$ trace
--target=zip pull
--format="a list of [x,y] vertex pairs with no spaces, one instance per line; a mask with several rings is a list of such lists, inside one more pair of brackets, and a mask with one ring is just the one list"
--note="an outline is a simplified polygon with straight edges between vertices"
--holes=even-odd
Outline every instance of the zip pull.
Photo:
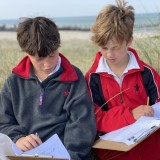
[[123,101],[122,94],[120,94],[120,102],[122,105]]
[[41,90],[41,91],[39,99],[39,105],[42,106],[43,102],[44,89],[43,87]]

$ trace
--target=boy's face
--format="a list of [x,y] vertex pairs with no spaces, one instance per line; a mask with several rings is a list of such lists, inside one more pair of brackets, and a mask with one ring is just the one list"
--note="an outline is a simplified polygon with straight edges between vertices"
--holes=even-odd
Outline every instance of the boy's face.
[[129,46],[131,45],[133,38],[131,37],[129,41],[129,42],[124,41],[122,44],[120,44],[114,39],[109,40],[105,46],[100,47],[100,48],[102,55],[106,60],[109,66],[112,65],[120,65],[124,63],[128,57],[127,51]]
[[56,52],[55,50],[53,54],[52,52],[49,56],[45,57],[39,57],[38,55],[32,56],[28,54],[27,54],[29,57],[32,63],[35,74],[49,75],[54,69],[56,66],[58,62],[59,52],[57,49]]

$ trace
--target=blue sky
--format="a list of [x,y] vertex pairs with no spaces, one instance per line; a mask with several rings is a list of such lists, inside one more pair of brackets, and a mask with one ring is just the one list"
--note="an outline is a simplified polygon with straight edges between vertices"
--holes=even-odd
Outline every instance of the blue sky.
[[[61,17],[80,16],[93,16],[97,15],[102,8],[107,4],[115,4],[115,0],[0,0],[0,19],[11,19],[23,17],[24,17],[45,16],[50,18],[57,17]],[[160,12],[160,1],[158,0],[128,0],[127,2],[135,8],[135,13],[145,13]]]

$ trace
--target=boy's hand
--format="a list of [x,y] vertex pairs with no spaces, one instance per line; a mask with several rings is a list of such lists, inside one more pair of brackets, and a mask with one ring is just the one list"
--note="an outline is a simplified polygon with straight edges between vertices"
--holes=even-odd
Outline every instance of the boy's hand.
[[17,147],[23,151],[26,151],[34,148],[41,144],[42,144],[42,143],[41,139],[37,136],[33,134],[31,134],[25,137],[21,137],[20,139],[18,139],[16,143]]
[[142,105],[140,106],[139,106],[136,108],[132,110],[132,112],[133,116],[136,120],[142,116],[153,116],[154,115],[154,111],[152,107],[147,105]]

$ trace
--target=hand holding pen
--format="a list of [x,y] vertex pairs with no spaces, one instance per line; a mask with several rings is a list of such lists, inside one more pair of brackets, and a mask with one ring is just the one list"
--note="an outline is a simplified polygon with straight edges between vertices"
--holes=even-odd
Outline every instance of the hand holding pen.
[[149,105],[149,96],[147,99],[147,104],[145,105],[141,105],[132,110],[133,117],[137,120],[138,119],[142,116],[148,116],[152,117],[154,114],[154,109],[150,106]]
[[35,134],[31,134],[25,137],[22,137],[17,140],[16,144],[19,149],[23,151],[27,151],[36,147],[41,144],[42,144],[42,142],[37,133]]

